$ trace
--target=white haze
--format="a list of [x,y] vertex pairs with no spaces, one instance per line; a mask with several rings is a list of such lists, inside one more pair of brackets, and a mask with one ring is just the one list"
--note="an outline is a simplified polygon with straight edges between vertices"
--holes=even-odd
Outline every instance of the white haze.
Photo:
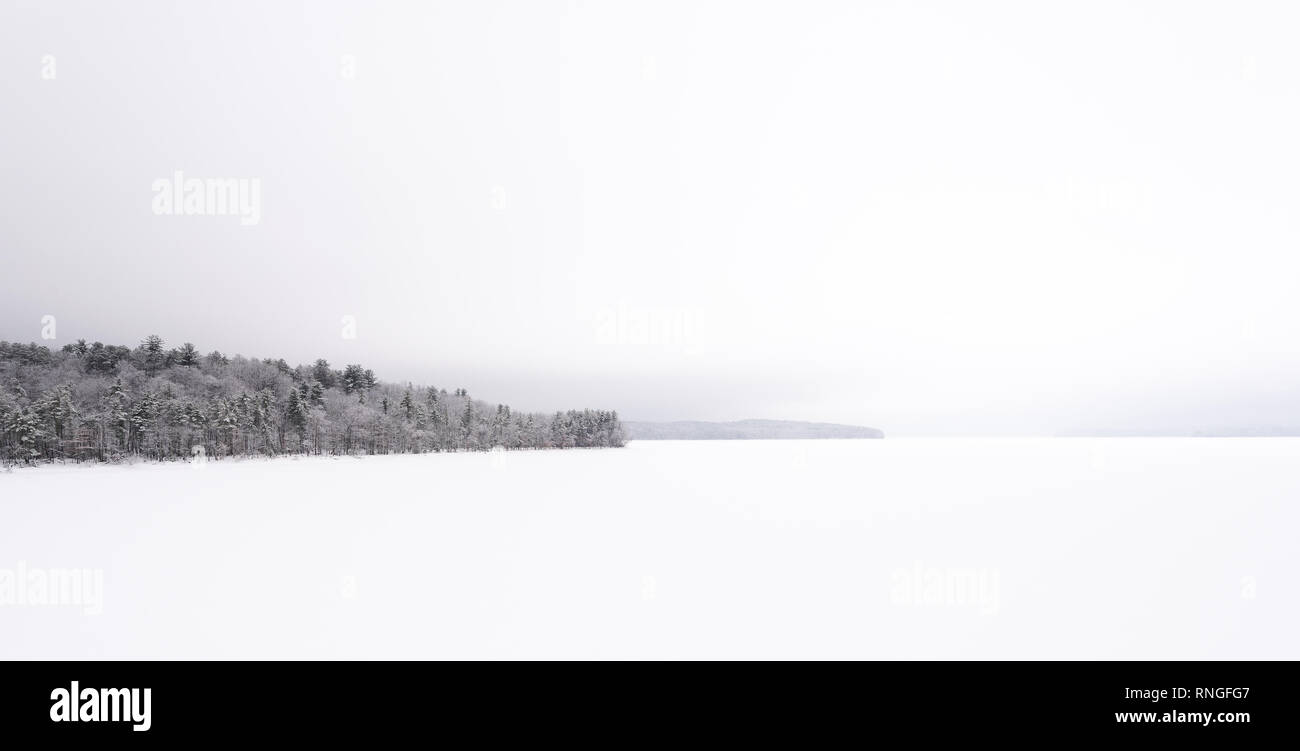
[[[1300,51],[1293,42],[1300,9],[1292,3],[578,2],[307,3],[7,2],[0,6],[0,203],[0,339],[39,341],[42,315],[56,316],[60,345],[75,338],[132,344],[149,332],[209,349],[302,361],[362,362],[387,380],[431,382],[525,409],[611,406],[630,419],[788,418],[871,424],[892,433],[1055,433],[1074,430],[1208,430],[1300,425],[1300,269],[1295,208],[1300,197]],[[245,227],[234,217],[154,216],[150,185],[171,173],[261,180],[261,222]],[[357,339],[340,338],[341,316],[357,316]],[[42,79],[43,55],[56,60],[57,78]]]

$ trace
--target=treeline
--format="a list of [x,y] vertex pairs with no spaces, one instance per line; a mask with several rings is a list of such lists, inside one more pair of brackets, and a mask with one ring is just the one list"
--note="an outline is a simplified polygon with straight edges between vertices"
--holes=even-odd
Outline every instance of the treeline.
[[623,446],[624,432],[615,411],[571,410],[550,415],[515,412],[507,405],[474,400],[463,387],[452,390],[381,383],[372,371],[354,363],[337,370],[322,358],[309,365],[290,366],[284,359],[255,360],[214,351],[203,355],[190,343],[168,350],[160,337],[150,335],[135,348],[78,341],[55,351],[41,345],[0,342],[0,463],[70,460],[117,461],[131,456],[157,459],[296,454],[373,454]]

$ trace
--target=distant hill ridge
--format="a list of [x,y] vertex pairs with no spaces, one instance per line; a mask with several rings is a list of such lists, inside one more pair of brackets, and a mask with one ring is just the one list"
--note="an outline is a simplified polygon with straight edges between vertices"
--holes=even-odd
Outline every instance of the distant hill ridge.
[[829,423],[756,419],[728,422],[683,421],[663,422],[634,422],[624,421],[623,425],[627,438],[631,440],[742,440],[785,439],[877,439],[884,438],[884,433],[876,428]]

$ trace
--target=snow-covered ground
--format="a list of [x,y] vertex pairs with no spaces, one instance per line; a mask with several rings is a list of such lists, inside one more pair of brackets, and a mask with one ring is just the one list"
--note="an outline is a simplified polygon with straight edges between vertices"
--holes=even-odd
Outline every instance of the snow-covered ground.
[[0,658],[862,657],[867,658],[1300,658],[1300,509],[1300,439],[918,439],[732,442],[634,442],[627,449],[225,462],[115,467],[51,466],[0,473],[0,588],[78,570],[102,571],[102,598],[72,595],[53,605],[32,588],[0,594]]

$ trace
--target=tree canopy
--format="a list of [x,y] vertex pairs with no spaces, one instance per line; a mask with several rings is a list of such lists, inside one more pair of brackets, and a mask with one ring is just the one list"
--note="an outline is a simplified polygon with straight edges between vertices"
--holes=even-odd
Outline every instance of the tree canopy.
[[372,370],[355,363],[336,370],[324,359],[292,368],[284,359],[252,359],[214,351],[202,356],[190,342],[170,350],[153,334],[133,348],[79,340],[56,351],[36,344],[0,342],[0,461],[9,463],[54,460],[115,461],[134,456],[156,459],[296,454],[363,454],[622,446],[625,438],[616,411],[570,410],[549,415],[515,412],[507,405],[474,400],[466,390],[379,382]]

